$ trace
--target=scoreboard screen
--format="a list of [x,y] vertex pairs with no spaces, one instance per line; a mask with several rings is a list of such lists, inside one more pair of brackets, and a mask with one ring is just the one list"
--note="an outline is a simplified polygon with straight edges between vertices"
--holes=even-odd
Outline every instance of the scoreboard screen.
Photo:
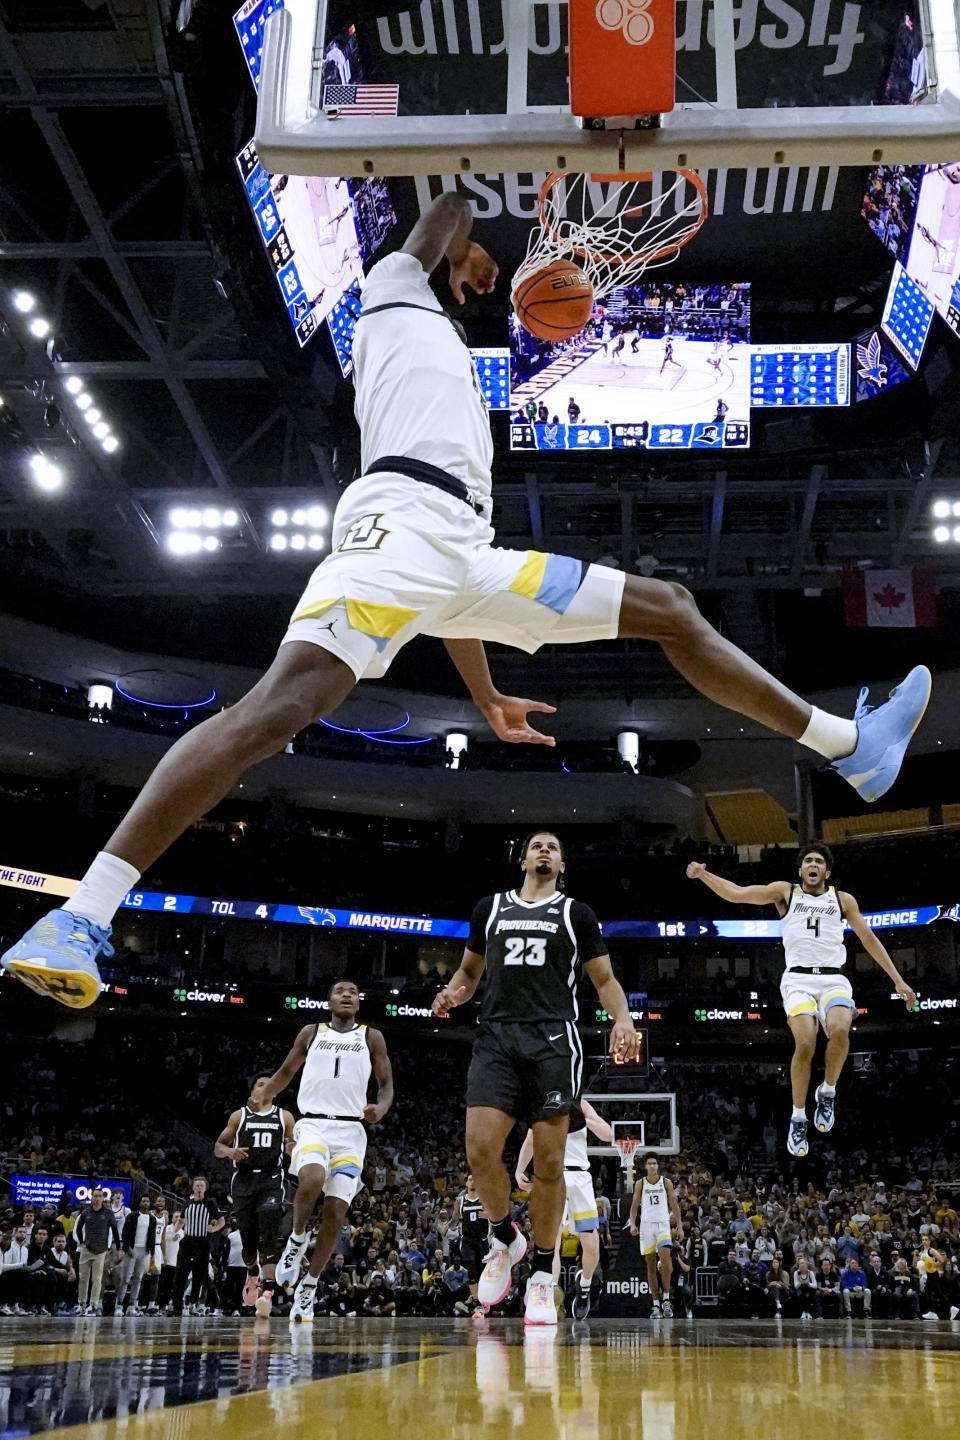
[[844,406],[850,403],[850,347],[846,344],[820,344],[780,345],[751,346],[751,406],[755,408],[776,407],[829,407]]
[[559,344],[533,336],[511,315],[511,449],[520,451],[701,450],[750,445],[750,378],[749,357],[751,291],[749,283],[653,281],[646,279],[609,293],[595,308],[583,332]]
[[882,327],[913,369],[918,367],[930,329],[935,311],[934,305],[922,288],[911,277],[900,263],[896,262],[882,317]]
[[854,399],[858,403],[868,400],[910,380],[912,376],[893,345],[878,326],[854,338]]
[[501,347],[471,347],[471,353],[483,396],[489,410],[510,410],[510,351],[508,346]]
[[921,181],[912,232],[904,266],[943,317],[947,318],[955,287],[960,279],[960,164],[938,164],[928,166]]

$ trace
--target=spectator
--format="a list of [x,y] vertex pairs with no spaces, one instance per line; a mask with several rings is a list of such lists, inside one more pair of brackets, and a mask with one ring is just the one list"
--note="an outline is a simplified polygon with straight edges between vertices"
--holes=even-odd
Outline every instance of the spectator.
[[26,1275],[28,1252],[25,1227],[19,1226],[14,1229],[6,1226],[0,1232],[0,1314],[22,1314],[27,1294]]
[[470,1314],[470,1276],[468,1270],[463,1266],[459,1253],[454,1250],[451,1254],[449,1263],[443,1272],[443,1284],[449,1294],[449,1305],[453,1314],[460,1315]]
[[821,1312],[824,1318],[839,1318],[841,1301],[839,1276],[831,1259],[826,1255],[821,1261],[817,1274],[817,1283]]
[[867,1281],[870,1292],[870,1312],[873,1318],[884,1319],[890,1318],[891,1308],[891,1290],[888,1273],[883,1267],[881,1255],[875,1249],[869,1256],[866,1271]]
[[142,1313],[139,1303],[141,1284],[146,1273],[155,1260],[157,1240],[157,1221],[153,1214],[149,1194],[141,1197],[137,1212],[130,1212],[123,1224],[121,1239],[125,1259],[119,1284],[116,1291],[116,1311],[122,1311],[126,1300],[131,1315],[138,1315]]
[[862,1301],[862,1314],[868,1317],[871,1313],[872,1292],[869,1287],[867,1274],[860,1268],[858,1257],[849,1254],[840,1275],[840,1286],[844,1313],[847,1317],[852,1315],[854,1301]]
[[169,1309],[172,1313],[172,1298],[180,1245],[184,1231],[181,1211],[174,1211],[169,1221],[164,1227],[161,1239],[162,1260],[156,1299],[157,1310]]
[[791,1290],[790,1274],[784,1269],[782,1252],[776,1251],[766,1267],[765,1280],[767,1291],[772,1296],[774,1313],[779,1316],[783,1311],[785,1300],[789,1301]]
[[909,1269],[905,1258],[901,1256],[896,1259],[889,1275],[891,1298],[891,1308],[894,1318],[905,1319],[917,1319],[919,1314],[919,1297],[916,1279]]
[[742,1267],[738,1262],[735,1250],[731,1247],[728,1251],[726,1259],[719,1265],[717,1281],[718,1313],[725,1317],[742,1315],[746,1311],[747,1290]]

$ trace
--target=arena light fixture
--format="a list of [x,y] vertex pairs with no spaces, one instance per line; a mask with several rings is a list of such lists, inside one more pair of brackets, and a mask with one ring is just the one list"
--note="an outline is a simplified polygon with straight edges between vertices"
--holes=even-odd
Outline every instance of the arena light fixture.
[[221,521],[221,514],[219,510],[211,506],[204,508],[202,515],[202,523],[204,528],[211,529],[219,528]]
[[16,309],[21,313],[29,313],[36,307],[36,301],[34,296],[29,291],[21,290],[15,293],[13,297],[13,303]]
[[951,533],[949,527],[944,525],[940,525],[935,528],[933,534],[934,540],[938,543],[944,543],[948,541]]
[[960,501],[953,501],[951,508],[951,512],[954,518],[960,517]]
[[310,550],[315,551],[319,551],[324,547],[325,541],[322,535],[314,533],[309,536],[307,543]]
[[233,509],[227,509],[222,512],[221,518],[222,524],[226,527],[235,527],[239,522],[239,515],[237,511]]
[[196,554],[201,551],[203,542],[200,535],[190,531],[182,530],[174,530],[167,536],[166,543],[168,548],[174,555],[183,556]]
[[306,538],[303,534],[298,532],[292,535],[290,539],[290,546],[292,550],[301,551],[305,549],[307,543]]
[[956,543],[960,543],[960,526],[956,526],[953,530],[953,539]]
[[303,508],[298,508],[293,511],[290,518],[291,523],[295,526],[304,526],[307,522],[307,511]]
[[278,528],[286,526],[289,518],[286,509],[278,508],[272,512],[271,518],[271,524]]
[[274,533],[270,538],[269,545],[272,550],[277,552],[286,551],[288,542],[286,536],[281,533]]
[[327,518],[327,513],[323,506],[317,505],[313,505],[307,509],[307,524],[314,529],[319,529],[326,524]]
[[119,441],[116,436],[109,434],[101,442],[103,449],[108,453],[113,454],[119,447]]
[[101,412],[95,407],[91,407],[83,412],[83,418],[91,427],[97,424],[101,419]]
[[78,408],[84,411],[90,408],[93,403],[92,397],[86,392],[81,390],[77,393],[75,398]]
[[41,453],[37,453],[30,457],[29,465],[34,477],[35,482],[39,488],[47,492],[57,491],[63,483],[63,472],[59,467],[51,463],[46,456]]
[[203,549],[208,552],[214,552],[220,549],[220,541],[217,535],[206,535],[203,539]]
[[38,339],[44,339],[49,333],[51,328],[49,322],[41,316],[36,316],[30,321],[29,328],[31,335]]
[[94,436],[99,440],[104,440],[109,434],[109,427],[105,421],[99,420],[93,427]]
[[83,381],[78,375],[70,375],[65,382],[65,387],[68,393],[72,395],[78,394],[83,388]]
[[944,499],[937,499],[932,506],[932,513],[935,518],[940,519],[947,518],[951,512],[951,501]]

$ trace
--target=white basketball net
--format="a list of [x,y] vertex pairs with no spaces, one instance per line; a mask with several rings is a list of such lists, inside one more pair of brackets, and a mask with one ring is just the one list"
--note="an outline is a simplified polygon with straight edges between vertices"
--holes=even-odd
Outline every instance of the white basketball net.
[[560,258],[578,262],[593,284],[595,299],[600,300],[612,290],[633,282],[648,269],[672,263],[680,249],[698,232],[708,216],[706,189],[695,171],[679,171],[660,174],[599,174],[552,172],[542,184],[539,199],[540,224],[531,231],[526,256],[513,277],[512,292],[522,281]]

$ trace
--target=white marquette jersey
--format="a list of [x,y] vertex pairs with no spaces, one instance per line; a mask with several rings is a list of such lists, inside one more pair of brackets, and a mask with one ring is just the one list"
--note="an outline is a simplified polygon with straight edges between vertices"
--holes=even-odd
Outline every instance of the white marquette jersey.
[[302,1115],[362,1119],[372,1066],[365,1025],[361,1024],[348,1031],[335,1030],[326,1024],[318,1024],[315,1035],[309,1046],[303,1067],[297,1102]]
[[641,1225],[661,1225],[667,1232],[669,1228],[669,1211],[664,1180],[662,1175],[655,1184],[651,1185],[645,1178],[642,1182],[640,1221]]
[[426,274],[416,257],[399,251],[374,265],[365,281],[362,294],[363,313],[357,323],[353,347],[356,416],[361,430],[361,470],[386,456],[401,456],[425,461],[460,479],[483,505],[488,520],[491,510],[493,445],[488,412],[468,347],[432,292]]
[[792,888],[788,910],[782,921],[782,939],[787,969],[814,967],[840,970],[846,961],[846,953],[843,942],[844,918],[835,887],[831,886],[821,895],[812,895],[795,884]]
[[564,1169],[589,1171],[589,1159],[587,1151],[588,1130],[584,1127],[573,1133],[568,1133],[565,1146],[564,1159]]

